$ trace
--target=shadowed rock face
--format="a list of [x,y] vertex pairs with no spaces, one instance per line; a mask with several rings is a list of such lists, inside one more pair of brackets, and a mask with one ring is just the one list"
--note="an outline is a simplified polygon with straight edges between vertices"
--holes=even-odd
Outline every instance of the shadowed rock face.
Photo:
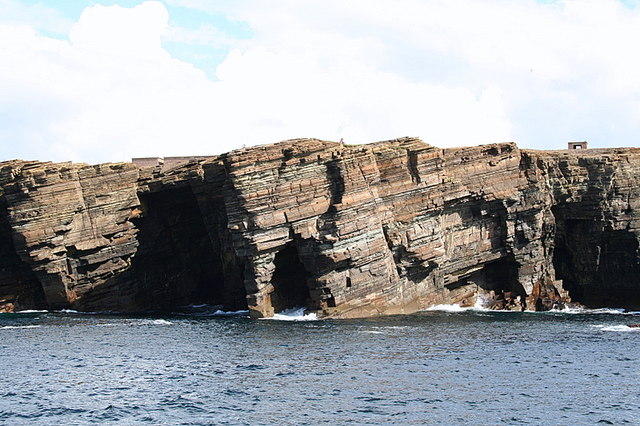
[[288,308],[302,306],[323,316],[350,317],[413,312],[439,303],[480,304],[498,309],[543,310],[573,302],[593,306],[640,307],[638,235],[640,150],[524,151],[510,143],[440,150],[411,137],[368,145],[352,146],[310,139],[296,140],[234,151],[220,156],[196,160],[165,171],[126,164],[83,165],[14,161],[0,163],[0,310],[10,311],[33,308],[128,311],[171,310],[185,305],[206,303],[230,310],[249,309],[253,317],[269,316]]

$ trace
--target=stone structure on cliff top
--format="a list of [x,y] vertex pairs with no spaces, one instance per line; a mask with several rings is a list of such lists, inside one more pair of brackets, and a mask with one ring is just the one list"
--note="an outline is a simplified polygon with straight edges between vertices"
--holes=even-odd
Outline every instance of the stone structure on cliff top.
[[309,138],[237,150],[223,155],[198,159],[168,170],[125,163],[95,165],[22,161],[0,162],[0,311],[71,308],[83,311],[130,311],[171,310],[184,305],[206,303],[230,310],[249,309],[253,317],[269,316],[288,308],[302,306],[325,317],[353,317],[412,312],[437,304],[484,304],[493,308],[543,310],[575,301],[588,306],[639,307],[640,149],[525,151],[510,143],[442,150],[410,137],[367,145],[351,146]]

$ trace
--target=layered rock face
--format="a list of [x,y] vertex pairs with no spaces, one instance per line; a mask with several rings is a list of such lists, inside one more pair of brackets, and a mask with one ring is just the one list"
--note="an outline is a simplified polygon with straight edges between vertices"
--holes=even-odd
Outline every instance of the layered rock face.
[[206,303],[233,310],[248,308],[254,317],[270,316],[284,309],[303,306],[326,317],[352,317],[414,312],[436,304],[482,305],[499,309],[544,310],[574,302],[591,306],[640,307],[639,202],[640,149],[552,151],[525,151],[510,143],[442,150],[410,137],[391,141],[358,146],[307,139],[249,148],[180,165],[172,169],[139,168],[131,164],[82,165],[13,161],[0,164],[0,311],[34,308],[127,311],[170,310],[184,305]]

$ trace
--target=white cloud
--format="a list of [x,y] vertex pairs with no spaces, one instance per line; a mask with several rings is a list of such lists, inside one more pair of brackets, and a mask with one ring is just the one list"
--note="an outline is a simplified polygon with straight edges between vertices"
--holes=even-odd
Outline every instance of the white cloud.
[[65,17],[57,10],[38,3],[27,5],[21,3],[17,0],[0,0],[0,23],[16,25],[23,25],[33,27],[48,33],[59,34],[67,34],[73,22]]
[[74,48],[83,49],[92,52],[102,52],[114,55],[139,55],[152,56],[157,55],[161,47],[161,37],[168,24],[169,16],[167,10],[161,3],[153,1],[147,1],[138,6],[130,9],[117,6],[106,7],[99,5],[84,9],[78,22],[71,28],[70,39]]
[[215,48],[228,48],[237,43],[237,41],[219,29],[210,24],[204,24],[196,29],[190,29],[177,26],[169,26],[163,34],[162,37],[163,40],[175,43],[181,43],[189,45],[194,45],[207,46]]
[[[613,0],[569,0],[552,4],[504,0],[443,2],[414,0],[351,2],[338,1],[214,2],[195,0],[170,0],[169,5],[194,7],[247,23],[254,35],[251,39],[231,42],[220,29],[205,27],[196,32],[168,26],[168,12],[160,2],[146,2],[134,8],[94,6],[85,10],[70,32],[70,42],[48,39],[23,26],[0,25],[0,130],[0,143],[8,156],[94,161],[125,160],[132,156],[220,153],[246,144],[265,143],[295,137],[315,137],[352,142],[368,142],[413,134],[437,146],[450,146],[513,140],[530,147],[559,147],[569,140],[587,139],[599,146],[632,145],[640,127],[640,60],[633,43],[640,38],[640,14]],[[209,80],[201,70],[171,57],[161,46],[162,40],[234,47],[217,71],[218,82]]]
[[85,161],[126,160],[134,155],[170,154],[182,150],[200,150],[203,143],[211,139],[211,124],[215,122],[214,98],[211,93],[213,86],[201,71],[186,63],[175,60],[161,47],[160,38],[169,18],[163,5],[156,2],[146,2],[133,9],[97,6],[86,9],[71,30],[69,43],[39,36],[27,28],[0,27],[0,50],[5,58],[0,69],[2,93],[8,94],[0,102],[4,132],[1,136],[3,147],[13,157]]

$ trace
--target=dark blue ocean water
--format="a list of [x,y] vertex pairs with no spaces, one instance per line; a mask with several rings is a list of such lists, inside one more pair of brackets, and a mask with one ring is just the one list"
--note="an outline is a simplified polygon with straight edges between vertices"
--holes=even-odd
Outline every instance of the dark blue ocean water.
[[0,362],[3,370],[0,391],[0,423],[11,425],[150,424],[184,425],[217,424],[564,424],[640,424],[640,330],[625,325],[640,322],[639,315],[604,313],[518,313],[467,311],[463,312],[426,312],[413,315],[360,320],[292,321],[250,319],[236,316],[176,315],[144,317],[66,313],[0,314]]

